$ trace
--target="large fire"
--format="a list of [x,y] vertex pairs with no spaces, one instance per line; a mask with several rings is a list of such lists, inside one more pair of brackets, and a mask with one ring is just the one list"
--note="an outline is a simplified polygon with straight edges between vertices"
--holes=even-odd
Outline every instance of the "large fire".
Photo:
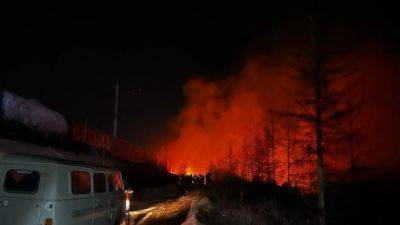
[[[280,115],[274,112],[298,112],[302,110],[292,93],[299,88],[293,78],[296,71],[290,67],[269,63],[268,57],[258,56],[250,59],[239,73],[220,81],[209,81],[199,78],[192,79],[185,86],[186,105],[175,120],[171,129],[179,134],[176,139],[166,144],[159,152],[158,159],[162,162],[167,150],[168,158],[165,163],[170,171],[177,174],[203,174],[215,169],[236,175],[248,180],[275,180],[279,185],[289,181],[291,185],[307,188],[312,186],[315,181],[315,157],[312,151],[312,141],[314,137],[309,133],[310,126],[289,116]],[[400,79],[394,75],[400,70],[394,61],[389,60],[379,48],[368,46],[359,51],[357,63],[358,69],[352,79],[343,81],[338,85],[346,86],[350,83],[356,83],[351,90],[359,99],[360,92],[365,100],[354,120],[354,129],[360,132],[359,138],[354,143],[354,155],[356,166],[377,165],[386,161],[396,161],[390,157],[400,146],[395,140],[385,141],[398,137],[393,130],[400,126],[398,101],[399,97],[395,85]],[[334,143],[326,152],[326,166],[331,171],[348,171],[351,166],[347,143]],[[384,85],[384,80],[392,80],[392,84]],[[379,122],[383,118],[391,123]],[[379,75],[386,76],[383,80]]]

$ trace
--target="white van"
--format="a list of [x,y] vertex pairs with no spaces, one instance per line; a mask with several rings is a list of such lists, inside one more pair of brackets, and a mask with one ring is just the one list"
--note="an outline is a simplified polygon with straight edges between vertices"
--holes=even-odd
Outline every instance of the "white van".
[[0,225],[112,225],[119,224],[121,220],[129,217],[129,199],[126,199],[120,172],[112,169],[102,168],[80,165],[72,162],[43,157],[35,156],[0,154]]

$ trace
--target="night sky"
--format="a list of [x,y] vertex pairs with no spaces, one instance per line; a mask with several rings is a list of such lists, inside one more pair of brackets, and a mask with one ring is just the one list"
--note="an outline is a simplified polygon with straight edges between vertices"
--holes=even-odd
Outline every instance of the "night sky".
[[[110,132],[112,124],[114,86],[115,82],[120,82],[120,95],[119,136],[141,145],[146,145],[154,140],[163,136],[167,129],[170,119],[177,115],[184,103],[182,87],[192,76],[201,76],[207,79],[219,79],[229,74],[241,65],[248,54],[259,47],[263,49],[277,43],[274,33],[280,26],[297,18],[291,14],[291,8],[284,7],[275,9],[271,7],[259,16],[211,16],[201,15],[168,17],[164,16],[130,17],[75,17],[50,15],[21,17],[21,16],[8,17],[2,20],[3,40],[1,44],[1,64],[0,71],[2,88],[9,90],[27,98],[34,98],[51,108],[65,115],[69,121],[88,122],[90,126]],[[398,42],[398,28],[395,15],[388,14],[382,19],[376,20],[370,12],[378,13],[373,6],[355,13],[350,6],[339,13],[338,16],[367,35],[387,41],[391,50],[397,54]]]

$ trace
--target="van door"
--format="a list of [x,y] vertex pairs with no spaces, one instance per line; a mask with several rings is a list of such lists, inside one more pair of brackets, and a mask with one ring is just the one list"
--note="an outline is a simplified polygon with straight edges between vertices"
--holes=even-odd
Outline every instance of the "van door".
[[81,168],[74,170],[70,171],[70,182],[71,194],[72,194],[70,202],[71,216],[71,222],[68,224],[75,225],[89,225],[93,224],[93,203],[94,199],[92,194],[91,187],[90,171]]
[[110,218],[108,212],[108,199],[107,186],[106,175],[103,173],[94,172],[93,176],[94,190],[94,207],[93,224],[96,225],[105,225],[110,224]]
[[108,194],[108,199],[109,213],[110,221],[115,222],[117,218],[118,220],[120,215],[118,208],[119,207],[118,202],[119,202],[116,190],[115,182],[114,179],[115,175],[113,174],[107,174]]
[[115,189],[114,198],[116,203],[114,208],[117,214],[121,215],[123,216],[125,205],[125,197],[124,188],[121,176],[122,175],[118,172],[113,174]]
[[23,225],[40,224],[40,199],[38,199],[40,184],[40,175],[43,170],[37,167],[33,168],[28,166],[6,165],[3,168],[3,174],[1,175],[2,183],[1,181],[0,204],[0,216],[1,224],[14,224]]

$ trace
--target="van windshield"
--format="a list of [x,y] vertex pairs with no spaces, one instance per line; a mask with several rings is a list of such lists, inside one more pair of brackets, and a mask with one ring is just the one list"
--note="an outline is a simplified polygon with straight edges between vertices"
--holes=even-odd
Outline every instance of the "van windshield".
[[40,177],[39,173],[37,171],[25,170],[20,170],[12,169],[7,172],[5,178],[4,186],[4,190],[7,192],[28,193],[35,193],[38,189]]

